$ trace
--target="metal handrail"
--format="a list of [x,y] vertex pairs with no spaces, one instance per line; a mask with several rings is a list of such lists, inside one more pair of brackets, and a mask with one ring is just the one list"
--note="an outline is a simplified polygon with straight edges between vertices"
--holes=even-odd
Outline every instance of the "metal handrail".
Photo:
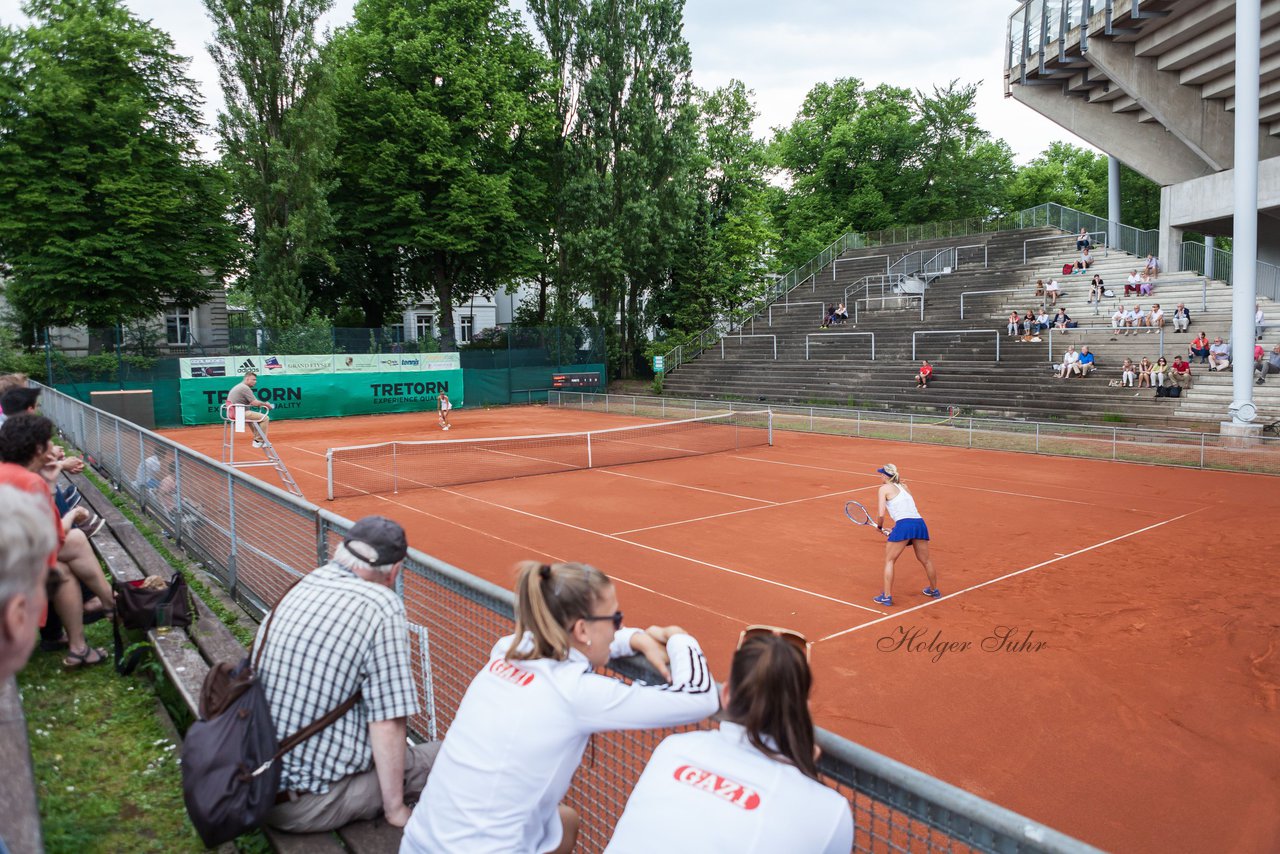
[[[1023,264],[1027,263],[1027,245],[1032,242],[1071,239],[1078,239],[1078,233],[1034,238],[1024,240],[1023,245]],[[1109,257],[1109,249],[1106,243],[1107,232],[1103,231],[1087,232],[1088,236],[1102,235],[1104,239],[1098,243],[1103,249],[1104,253],[1104,257]]]
[[853,301],[854,311],[854,323],[857,324],[858,320],[858,304],[862,302],[869,302],[874,300],[878,300],[882,302],[882,309],[884,300],[895,299],[920,299],[920,320],[924,321],[924,305],[925,301],[924,294],[893,294],[876,297],[868,297]]
[[959,251],[966,249],[982,248],[984,252],[984,260],[983,267],[986,268],[989,266],[989,243],[980,243],[978,244],[971,244],[955,248],[958,263]]
[[[1111,327],[1096,326],[1098,327],[1078,327],[1066,330],[1059,330],[1051,327],[1048,331],[1048,357],[1050,364],[1054,363],[1053,352],[1053,336],[1055,332],[1062,334],[1074,334],[1079,333],[1085,336],[1092,334],[1102,334],[1113,337],[1117,332]],[[1159,328],[1158,344],[1159,348],[1157,359],[1164,356],[1164,326]]]
[[805,359],[809,361],[810,355],[810,338],[816,336],[822,337],[841,336],[871,336],[871,361],[875,361],[875,335],[871,332],[822,332],[820,333],[807,333],[805,339]]
[[1001,331],[986,329],[964,329],[962,330],[924,330],[912,332],[912,360],[916,360],[917,346],[916,337],[922,335],[933,335],[950,334],[954,335],[973,334],[993,334],[996,342],[995,362],[1000,362],[1000,347]]
[[852,263],[862,261],[873,260],[879,258],[885,259],[886,265],[886,275],[889,270],[889,255],[879,255],[863,256],[855,258],[837,258],[832,261],[832,280],[835,281],[836,277],[836,265],[840,263]]
[[721,356],[722,360],[725,358],[725,351],[724,342],[726,337],[735,337],[740,340],[743,338],[762,338],[766,337],[772,339],[773,349],[773,359],[777,361],[777,336],[772,334],[744,334],[740,332],[735,335],[726,335],[720,339]]
[[967,295],[982,295],[1006,293],[1021,293],[1024,288],[1015,288],[1013,289],[987,290],[967,291],[962,292],[960,298],[960,319],[964,319],[964,300]]

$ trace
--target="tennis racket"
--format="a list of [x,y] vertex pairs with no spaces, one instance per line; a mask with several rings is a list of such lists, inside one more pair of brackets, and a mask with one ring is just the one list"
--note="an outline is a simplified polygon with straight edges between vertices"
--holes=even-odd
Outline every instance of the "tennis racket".
[[[863,526],[874,527],[875,524],[864,505],[856,501],[851,500],[845,503],[845,512],[850,521],[858,525]],[[882,529],[878,529],[887,536],[889,532]]]

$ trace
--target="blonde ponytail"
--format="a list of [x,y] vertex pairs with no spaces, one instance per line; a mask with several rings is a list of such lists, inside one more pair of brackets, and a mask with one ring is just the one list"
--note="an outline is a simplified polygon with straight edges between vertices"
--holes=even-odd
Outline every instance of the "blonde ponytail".
[[[574,563],[542,564],[535,561],[524,561],[517,565],[515,638],[505,657],[509,660],[530,660],[542,658],[561,660],[567,657],[571,644],[569,630],[577,620],[591,615],[592,608],[611,583],[610,579],[597,569],[586,564]],[[533,636],[532,648],[523,651],[518,648],[527,634]]]

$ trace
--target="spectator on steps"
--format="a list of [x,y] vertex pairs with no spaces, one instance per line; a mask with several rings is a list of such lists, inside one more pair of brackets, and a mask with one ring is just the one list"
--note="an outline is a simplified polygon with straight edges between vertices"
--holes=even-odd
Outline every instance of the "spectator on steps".
[[1018,337],[1021,325],[1021,316],[1015,309],[1008,318],[1007,330],[1010,337]]
[[847,323],[849,316],[846,304],[842,303],[837,306],[835,313],[835,320],[838,325],[843,325]]
[[1169,369],[1165,358],[1162,356],[1157,359],[1156,363],[1151,370],[1151,382],[1153,386],[1158,388],[1169,384],[1168,375]]
[[1126,313],[1125,320],[1126,334],[1131,335],[1136,334],[1137,328],[1142,326],[1144,322],[1145,314],[1140,305],[1135,305],[1131,310]]
[[1210,371],[1220,371],[1225,370],[1230,367],[1231,349],[1229,344],[1223,342],[1223,338],[1219,337],[1215,337],[1214,342],[1209,348],[1208,362]]
[[1124,295],[1127,296],[1138,293],[1140,288],[1141,279],[1136,269],[1131,272],[1127,278],[1124,290]]
[[1280,374],[1280,344],[1277,344],[1272,350],[1266,361],[1255,366],[1255,382],[1258,384],[1264,384],[1268,375],[1273,374]]
[[915,378],[917,388],[927,388],[933,374],[933,368],[927,360],[923,360],[922,365]]
[[1104,295],[1104,280],[1100,274],[1094,274],[1091,281],[1088,303],[1100,303]]
[[1265,317],[1264,313],[1259,304],[1255,304],[1255,338],[1260,341],[1263,336]]
[[1063,362],[1058,365],[1056,376],[1060,379],[1064,379],[1071,374],[1075,372],[1077,364],[1079,360],[1079,353],[1075,350],[1074,345],[1070,345],[1064,354]]
[[1053,326],[1057,329],[1063,331],[1067,329],[1071,319],[1064,308],[1059,308],[1053,320]]
[[1051,324],[1051,320],[1048,314],[1047,309],[1042,306],[1036,316],[1033,331],[1037,334],[1050,328]]
[[1162,329],[1165,322],[1165,315],[1159,304],[1154,304],[1152,310],[1145,320],[1148,327],[1148,333],[1156,329]]
[[1035,297],[1043,297],[1045,294],[1045,284],[1043,279],[1038,279],[1036,285]]
[[1049,282],[1045,285],[1045,296],[1046,302],[1050,305],[1056,306],[1061,292],[1060,285],[1056,279],[1051,278]]
[[1148,254],[1144,271],[1149,280],[1153,280],[1157,278],[1161,269],[1161,265],[1159,259],[1152,254]]
[[1188,352],[1191,357],[1198,357],[1201,364],[1206,364],[1208,359],[1210,347],[1210,343],[1207,338],[1206,333],[1202,330],[1196,338],[1189,345]]
[[1140,361],[1138,365],[1138,388],[1149,387],[1152,385],[1152,364],[1148,358],[1144,356]]
[[1122,367],[1121,385],[1124,387],[1134,387],[1136,376],[1136,370],[1131,358],[1125,358]]
[[1113,335],[1120,335],[1125,325],[1127,311],[1121,305],[1117,305],[1115,312],[1111,315],[1111,324]]
[[1191,368],[1190,363],[1179,354],[1175,357],[1170,370],[1170,378],[1176,386],[1183,390],[1187,390],[1191,388],[1192,380]]
[[1141,277],[1139,284],[1139,295],[1146,296],[1152,295],[1153,291],[1153,283],[1148,274],[1144,272]]
[[1173,326],[1175,332],[1187,332],[1190,324],[1190,314],[1183,302],[1179,302],[1173,314]]
[[1075,367],[1075,372],[1083,378],[1088,376],[1096,367],[1096,358],[1087,345],[1083,345],[1080,352],[1080,356]]
[[1091,246],[1091,240],[1085,228],[1082,226],[1076,240],[1076,249],[1087,251]]
[[1022,319],[1022,325],[1024,334],[1030,336],[1035,325],[1035,313],[1030,309],[1028,309]]
[[1080,259],[1080,263],[1083,268],[1082,272],[1090,268],[1094,262],[1094,260],[1088,248],[1085,248]]

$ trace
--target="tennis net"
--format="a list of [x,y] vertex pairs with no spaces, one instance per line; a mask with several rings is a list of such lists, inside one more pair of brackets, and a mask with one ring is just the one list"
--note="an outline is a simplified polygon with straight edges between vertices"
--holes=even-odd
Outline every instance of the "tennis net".
[[772,444],[772,414],[770,410],[730,412],[653,424],[570,433],[460,440],[390,442],[370,445],[329,448],[327,455],[328,498],[396,492],[412,489],[438,487],[693,456]]

